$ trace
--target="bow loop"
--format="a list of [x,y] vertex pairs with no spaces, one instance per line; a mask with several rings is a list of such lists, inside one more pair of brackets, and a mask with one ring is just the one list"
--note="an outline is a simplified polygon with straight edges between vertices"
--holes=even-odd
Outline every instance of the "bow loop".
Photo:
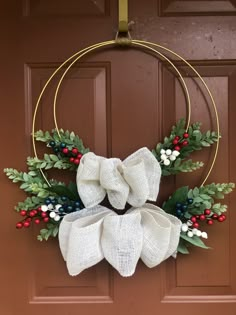
[[158,196],[161,173],[161,169],[159,163],[150,151],[146,148],[142,148],[132,154],[127,158],[123,162],[119,159],[114,158],[108,159],[98,156],[93,153],[88,153],[83,156],[77,173],[77,182],[78,192],[86,208],[90,208],[100,204],[107,194],[109,201],[114,208],[119,209],[124,209],[127,202],[134,207],[140,207],[148,200],[155,201]]

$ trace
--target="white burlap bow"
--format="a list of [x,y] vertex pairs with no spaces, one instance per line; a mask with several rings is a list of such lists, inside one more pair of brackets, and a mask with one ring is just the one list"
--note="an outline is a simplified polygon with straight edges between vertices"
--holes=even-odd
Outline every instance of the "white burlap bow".
[[60,224],[59,233],[59,242],[61,251],[70,275],[74,276],[80,273],[84,270],[98,263],[104,258],[123,276],[130,276],[134,273],[139,257],[150,268],[155,267],[170,256],[175,254],[178,244],[180,235],[181,221],[174,216],[168,214],[158,207],[150,204],[145,204],[139,208],[132,208],[124,215],[118,215],[111,210],[102,206],[97,206],[90,209],[86,209],[66,215]]
[[132,154],[122,162],[119,158],[112,158],[108,159],[94,154],[90,152],[84,155],[81,160],[77,173],[77,182],[78,192],[82,201],[86,208],[90,208],[100,204],[107,194],[110,204],[117,209],[124,209],[126,202],[135,207],[140,207],[148,200],[155,201],[158,194],[161,175],[161,169],[159,163],[150,151],[144,147]]

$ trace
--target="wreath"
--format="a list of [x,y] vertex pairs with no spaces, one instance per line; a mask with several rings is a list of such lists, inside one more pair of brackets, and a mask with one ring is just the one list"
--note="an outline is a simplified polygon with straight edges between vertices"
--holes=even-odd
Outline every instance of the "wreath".
[[[190,114],[186,125],[185,119],[181,119],[172,128],[169,135],[151,151],[146,148],[142,148],[132,154],[123,161],[116,158],[108,159],[104,157],[99,157],[84,146],[82,139],[72,131],[58,129],[54,115],[56,129],[50,131],[34,131],[35,119],[39,102],[47,85],[54,75],[64,66],[64,62],[54,73],[46,84],[38,100],[33,121],[33,145],[35,156],[27,158],[28,172],[22,172],[12,168],[3,169],[7,176],[14,183],[18,183],[28,195],[24,202],[19,202],[15,209],[22,218],[16,224],[16,228],[20,230],[28,228],[33,225],[43,226],[36,238],[40,241],[46,240],[59,234],[59,245],[70,275],[76,275],[85,269],[96,264],[105,257],[112,266],[123,276],[131,276],[134,272],[137,263],[140,257],[148,267],[154,267],[170,256],[176,257],[177,252],[188,255],[190,246],[196,246],[206,249],[210,248],[203,241],[209,237],[204,227],[226,221],[227,204],[216,202],[234,189],[234,183],[218,183],[204,184],[213,166],[214,161],[203,183],[198,187],[190,188],[186,186],[178,188],[160,207],[146,201],[156,201],[159,191],[161,177],[196,171],[204,165],[201,161],[194,161],[188,158],[192,152],[208,148],[216,142],[217,148],[220,136],[219,131],[201,131],[201,123],[189,124]],[[63,170],[76,173],[76,181],[67,183],[51,179],[44,173],[50,169]],[[73,64],[86,53],[103,46],[117,44],[116,40],[96,45],[69,58],[77,56],[64,73],[60,81],[59,86],[66,73]],[[36,155],[35,141],[45,143],[48,150],[41,159]],[[110,204],[115,211],[100,204],[107,197]],[[131,207],[125,214],[119,215],[119,210],[125,209],[128,203]],[[132,41],[133,44],[146,47],[141,41]],[[181,80],[184,80],[176,67],[165,57],[178,72]],[[54,113],[56,104],[57,89],[54,104]]]

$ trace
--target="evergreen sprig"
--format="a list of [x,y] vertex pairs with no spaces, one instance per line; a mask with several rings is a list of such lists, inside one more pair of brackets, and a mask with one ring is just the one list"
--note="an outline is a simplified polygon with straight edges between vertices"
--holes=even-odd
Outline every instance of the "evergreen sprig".
[[36,208],[44,201],[44,198],[33,196],[29,197],[28,197],[22,202],[17,202],[19,203],[15,206],[15,210],[18,212],[23,209],[28,211],[29,210]]
[[48,170],[53,168],[58,169],[60,169],[76,170],[76,165],[73,164],[68,161],[68,158],[66,158],[60,157],[54,154],[44,154],[43,160],[36,157],[32,158],[33,157],[28,157],[27,160],[27,166],[28,164],[30,170],[41,169],[43,169]]
[[76,148],[78,149],[80,153],[84,154],[90,151],[89,150],[89,149],[84,147],[82,139],[80,139],[78,135],[74,135],[76,134],[67,130],[65,131],[62,129],[60,129],[60,137],[58,134],[56,130],[52,130],[52,133],[48,132],[49,131],[44,132],[41,130],[35,132],[34,136],[37,141],[48,143],[53,140],[56,144],[58,144],[62,142],[66,144],[68,148],[69,149]]
[[[20,172],[15,169],[11,168],[5,168],[4,171],[9,179],[11,179],[13,183],[21,183],[20,185],[20,189],[24,190],[25,192],[36,196],[40,198],[45,198],[49,196],[50,195],[50,191],[48,189],[48,185],[45,181],[40,172],[40,171],[31,171],[27,173],[25,172]],[[52,186],[55,185],[65,185],[64,183],[58,182],[57,181],[53,179],[54,180],[49,180],[49,182]]]
[[194,214],[198,214],[202,213],[205,209],[211,209],[211,211],[219,215],[224,212],[227,211],[227,205],[226,205],[219,203],[215,203],[215,199],[224,199],[225,195],[230,193],[235,188],[235,184],[233,183],[219,183],[217,184],[213,183],[208,185],[200,187],[201,188],[195,187],[194,189],[190,189],[188,192],[188,198],[192,198],[193,199],[193,203],[189,206],[188,212],[192,215]]
[[164,176],[173,175],[177,174],[181,172],[192,172],[199,169],[204,166],[204,163],[202,162],[196,161],[198,162],[193,162],[191,159],[184,161],[183,162],[181,158],[177,158],[170,166],[166,166],[162,168],[162,175]]
[[59,223],[55,222],[56,223],[48,223],[46,227],[46,228],[40,230],[39,235],[37,237],[38,240],[41,241],[45,240],[46,241],[51,237],[56,237],[58,235],[59,227]]
[[[182,219],[184,223],[194,215],[198,215],[204,213],[204,209],[210,209],[211,213],[215,213],[220,216],[223,212],[227,211],[227,205],[215,202],[216,199],[222,199],[228,194],[232,192],[235,187],[235,183],[216,183],[218,184],[213,183],[208,185],[194,188],[190,189],[186,186],[182,187],[178,189],[170,196],[168,200],[163,203],[162,208],[168,213],[175,215],[176,208],[176,204],[179,203],[187,204],[187,208]],[[192,245],[203,248],[208,248],[201,239],[201,238],[195,235],[194,237],[188,237],[185,233],[181,233],[180,237],[180,241],[178,251],[184,254],[189,254],[188,247]],[[192,203],[186,203],[190,199]]]
[[11,168],[5,168],[4,171],[9,179],[11,179],[13,183],[21,183],[20,185],[20,189],[24,190],[25,192],[30,193],[39,197],[47,197],[50,193],[46,190],[48,187],[47,183],[42,179],[42,177],[39,172],[31,171],[28,173],[24,172],[20,172],[15,169]]
[[172,128],[171,132],[169,137],[165,137],[163,143],[158,143],[156,147],[152,152],[157,159],[160,163],[162,168],[162,175],[166,176],[183,172],[191,172],[197,170],[203,166],[203,162],[194,162],[191,160],[185,160],[192,152],[200,150],[205,147],[209,147],[213,144],[218,141],[218,137],[216,132],[212,131],[208,131],[204,133],[201,132],[201,123],[197,122],[189,126],[188,133],[188,146],[182,146],[178,157],[175,161],[171,161],[170,165],[167,166],[161,163],[160,153],[162,149],[166,150],[169,149],[174,150],[173,141],[177,135],[181,140],[185,131],[185,124],[186,124],[184,119],[180,119]]

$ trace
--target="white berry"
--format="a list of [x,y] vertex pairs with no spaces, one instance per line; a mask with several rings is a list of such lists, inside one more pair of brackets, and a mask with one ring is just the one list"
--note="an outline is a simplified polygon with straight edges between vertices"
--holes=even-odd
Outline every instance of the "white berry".
[[172,161],[176,160],[176,156],[172,155],[171,156],[170,154],[169,159]]
[[53,205],[54,204],[49,204],[48,206],[48,210],[52,210],[54,208]]
[[161,149],[160,153],[163,154],[165,154],[166,151],[163,149]]
[[175,150],[172,152],[172,156],[173,155],[177,157],[180,153],[179,151]]
[[199,237],[203,236],[202,235],[202,232],[199,230],[197,230],[197,234],[195,234]]
[[188,226],[192,226],[193,222],[190,220],[188,220],[187,223]]
[[49,215],[51,218],[55,218],[56,214],[53,210],[52,213],[51,211]]
[[201,234],[202,238],[207,239],[208,237],[208,236],[206,232],[202,232]]
[[172,151],[169,149],[166,150],[166,155],[169,155],[167,156],[171,155]]
[[161,160],[166,160],[167,158],[166,154],[162,154],[161,156]]
[[166,166],[170,165],[170,161],[167,159],[164,160],[164,165],[166,165]]
[[42,205],[41,208],[42,212],[47,212],[48,210],[48,209],[47,205]]
[[61,204],[57,204],[55,207],[56,210],[59,210],[60,206],[61,207],[63,206]]
[[55,221],[59,221],[60,220],[60,216],[58,215],[57,214],[54,218]]
[[193,238],[193,234],[194,235],[192,231],[188,231],[187,236],[191,238],[192,236]]
[[195,228],[193,228],[192,231],[194,235],[198,235],[197,234],[199,230]]
[[185,222],[184,224],[182,224],[181,228],[182,232],[187,232],[188,230],[188,226]]

